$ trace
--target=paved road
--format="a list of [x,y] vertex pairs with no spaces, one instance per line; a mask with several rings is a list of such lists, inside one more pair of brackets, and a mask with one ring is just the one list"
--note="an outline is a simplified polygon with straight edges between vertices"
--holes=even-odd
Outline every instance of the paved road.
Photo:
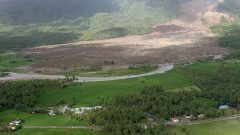
[[98,130],[102,130],[102,127],[100,126],[23,126],[23,128],[38,129],[85,129]]
[[[155,71],[147,73],[136,75],[121,76],[111,77],[83,77],[77,76],[77,81],[75,82],[91,82],[104,81],[117,80],[133,78],[141,77],[158,74],[164,73],[173,69],[174,66],[175,65],[167,63],[169,64],[165,64],[159,65],[159,68]],[[8,76],[4,77],[0,77],[0,81],[17,80],[22,80],[39,79],[64,79],[65,77],[66,76],[58,75],[43,75],[31,73],[22,74],[14,73],[10,72]]]

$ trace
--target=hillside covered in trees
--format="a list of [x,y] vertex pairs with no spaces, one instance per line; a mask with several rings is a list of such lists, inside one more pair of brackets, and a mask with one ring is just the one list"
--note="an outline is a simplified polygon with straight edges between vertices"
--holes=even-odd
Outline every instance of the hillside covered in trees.
[[[225,12],[229,14],[235,18],[236,19],[232,22],[224,22],[223,20],[223,23],[219,25],[212,27],[213,31],[219,35],[219,41],[220,45],[221,45],[225,47],[232,48],[239,50],[240,48],[240,40],[239,42],[240,36],[240,1],[236,0],[225,0],[225,2],[219,6],[219,10],[223,12]],[[224,18],[223,19],[224,21]]]
[[86,40],[103,39],[128,35],[132,35],[145,34],[151,32],[153,25],[164,22],[178,15],[178,11],[180,3],[187,0],[100,0],[67,0],[69,1],[61,0],[16,0],[1,0],[0,3],[0,45],[1,49],[16,49],[39,45],[42,44],[53,44],[71,42],[79,40]]

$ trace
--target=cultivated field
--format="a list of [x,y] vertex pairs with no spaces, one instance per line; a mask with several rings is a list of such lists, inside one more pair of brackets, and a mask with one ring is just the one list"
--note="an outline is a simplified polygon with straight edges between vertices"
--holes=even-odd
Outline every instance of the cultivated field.
[[69,103],[74,97],[76,100],[77,106],[87,106],[96,105],[100,100],[102,98],[106,99],[111,97],[115,95],[119,95],[128,94],[136,92],[140,92],[141,89],[146,85],[162,85],[164,89],[170,90],[192,86],[194,84],[182,74],[177,72],[171,71],[163,74],[139,78],[123,80],[112,81],[98,82],[94,82],[84,83],[81,85],[70,86],[66,88],[64,88],[52,90],[47,91],[40,96],[39,99],[39,104],[42,105],[47,106],[56,104],[62,101]]

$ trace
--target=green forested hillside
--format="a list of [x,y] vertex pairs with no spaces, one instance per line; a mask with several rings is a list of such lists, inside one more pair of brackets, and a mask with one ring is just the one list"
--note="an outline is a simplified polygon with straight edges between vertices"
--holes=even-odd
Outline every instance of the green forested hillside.
[[88,17],[93,15],[98,12],[110,12],[118,8],[117,7],[114,0],[61,0],[1,0],[0,3],[0,9],[1,21],[2,23],[21,24],[37,23],[48,22],[54,21],[62,19],[74,19],[80,17]]
[[180,3],[186,0],[67,0],[40,0],[0,0],[0,49],[16,49],[44,44],[51,44],[71,42],[77,40],[90,40],[110,38],[133,34],[145,34],[150,32],[153,25],[163,22],[178,15],[178,11]]
[[220,45],[225,46],[223,47],[233,48],[239,50],[240,48],[240,40],[239,42],[240,36],[240,1],[238,0],[225,0],[225,2],[219,6],[219,10],[223,12],[225,12],[233,16],[236,19],[232,22],[223,22],[222,24],[212,27],[212,28],[214,32],[219,34],[219,41]]

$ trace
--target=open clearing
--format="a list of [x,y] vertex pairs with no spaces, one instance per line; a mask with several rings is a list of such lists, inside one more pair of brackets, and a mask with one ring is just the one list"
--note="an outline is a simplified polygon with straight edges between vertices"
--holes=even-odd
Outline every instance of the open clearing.
[[[107,60],[113,60],[118,65],[124,65],[147,64],[145,63],[156,64],[170,62],[189,61],[201,57],[205,57],[210,55],[223,54],[228,53],[228,50],[218,46],[216,35],[212,33],[209,27],[220,22],[221,17],[223,16],[229,21],[233,19],[225,14],[217,12],[217,5],[219,4],[218,0],[194,0],[183,4],[181,9],[182,15],[177,18],[165,23],[165,24],[154,27],[153,32],[147,35],[137,36],[129,36],[104,40],[88,41],[84,41],[76,43],[43,46],[27,49],[25,52],[45,60],[32,66],[36,68],[57,68],[63,69],[71,67],[77,67],[93,65],[102,64]],[[188,7],[194,7],[191,9]]]
[[3,123],[8,123],[16,119],[23,119],[24,121],[24,126],[53,126],[51,125],[60,126],[82,126],[87,125],[87,123],[83,121],[80,121],[72,119],[68,117],[62,116],[50,116],[47,114],[31,114],[16,110],[8,110],[0,112],[0,116],[4,116],[5,117],[0,117]]
[[181,129],[181,127],[174,127],[170,130],[174,133],[176,133],[176,135],[239,135],[240,131],[240,127],[239,129],[240,124],[240,120],[238,119],[234,120],[230,120],[214,122],[201,124],[187,126],[187,129],[184,133]]

